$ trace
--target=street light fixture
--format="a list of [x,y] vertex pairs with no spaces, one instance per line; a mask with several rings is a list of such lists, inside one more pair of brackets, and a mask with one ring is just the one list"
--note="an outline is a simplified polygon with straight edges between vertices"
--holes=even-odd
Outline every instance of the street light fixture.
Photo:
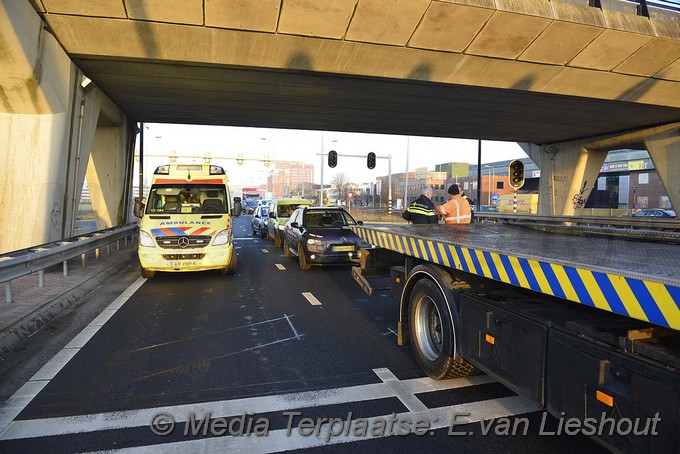
[[482,166],[490,169],[489,174],[489,188],[488,201],[488,205],[491,205],[492,184],[492,180],[495,180],[495,170],[493,166],[486,165]]

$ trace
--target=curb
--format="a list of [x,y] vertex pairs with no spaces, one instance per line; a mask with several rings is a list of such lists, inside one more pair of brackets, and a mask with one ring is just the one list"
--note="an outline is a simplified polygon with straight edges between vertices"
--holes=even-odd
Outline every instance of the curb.
[[55,317],[62,311],[78,302],[81,298],[115,274],[119,272],[135,261],[137,257],[136,249],[118,261],[105,268],[69,290],[46,303],[0,331],[0,351],[9,351],[19,342],[31,335]]

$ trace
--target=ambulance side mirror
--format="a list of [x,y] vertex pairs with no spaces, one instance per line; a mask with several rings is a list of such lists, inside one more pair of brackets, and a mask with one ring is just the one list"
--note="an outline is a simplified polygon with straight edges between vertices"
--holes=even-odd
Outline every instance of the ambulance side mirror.
[[232,210],[231,214],[236,217],[240,216],[242,211],[241,197],[234,197],[234,201]]
[[144,205],[138,200],[140,199],[135,199],[133,210],[133,213],[135,217],[141,219],[143,216],[144,209]]

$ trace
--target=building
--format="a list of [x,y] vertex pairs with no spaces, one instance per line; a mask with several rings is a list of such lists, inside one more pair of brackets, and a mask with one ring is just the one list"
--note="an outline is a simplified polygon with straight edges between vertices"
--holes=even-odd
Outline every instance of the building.
[[[601,168],[599,176],[589,189],[585,209],[593,209],[592,213],[603,214],[602,210],[609,210],[608,214],[614,215],[622,211],[646,208],[656,208],[671,209],[670,201],[647,151],[626,149],[610,151]],[[434,172],[419,169],[408,173],[408,184],[405,173],[392,175],[392,200],[395,205],[406,196],[407,205],[418,197],[425,186],[430,186],[434,189],[433,200],[437,205],[448,199],[447,188],[454,183],[472,199],[476,201],[479,180],[479,196],[481,205],[493,204],[500,196],[514,192],[508,183],[508,176],[510,160],[482,164],[480,179],[478,176],[478,166],[464,163],[448,163],[436,164]],[[529,157],[521,159],[525,166],[525,183],[518,193],[538,193],[541,171]],[[380,187],[384,190],[378,193],[385,204],[387,200],[387,184],[388,176],[380,177]]]
[[278,162],[273,164],[273,169],[271,170],[267,179],[267,192],[272,194],[273,198],[282,197],[297,196],[314,197],[313,188],[314,166],[310,164],[298,163],[284,163]]

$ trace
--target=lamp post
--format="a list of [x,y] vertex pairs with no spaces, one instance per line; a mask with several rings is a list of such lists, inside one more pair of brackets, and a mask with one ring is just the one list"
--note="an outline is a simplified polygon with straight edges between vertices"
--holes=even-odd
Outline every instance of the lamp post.
[[492,184],[492,180],[495,180],[495,171],[494,167],[488,165],[484,165],[485,168],[489,168],[490,169],[489,174],[489,188],[488,201],[488,205],[491,205]]

